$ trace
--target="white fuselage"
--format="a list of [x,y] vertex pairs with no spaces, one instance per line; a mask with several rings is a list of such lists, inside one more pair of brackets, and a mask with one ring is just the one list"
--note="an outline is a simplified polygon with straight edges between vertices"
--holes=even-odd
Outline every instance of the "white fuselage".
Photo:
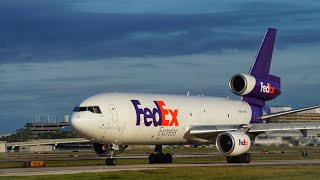
[[211,97],[189,96],[151,94],[116,93],[103,93],[88,98],[81,103],[78,107],[99,107],[102,113],[95,113],[88,111],[73,112],[71,119],[72,128],[79,134],[84,137],[97,143],[131,144],[187,144],[188,140],[185,136],[192,126],[199,125],[234,125],[247,124],[250,122],[252,114],[250,105],[243,101]]

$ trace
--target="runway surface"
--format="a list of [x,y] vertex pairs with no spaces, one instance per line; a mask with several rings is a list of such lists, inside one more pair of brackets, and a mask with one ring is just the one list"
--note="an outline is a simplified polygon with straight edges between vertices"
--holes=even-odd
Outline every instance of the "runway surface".
[[[35,157],[31,158],[25,158],[21,157],[13,159],[14,158],[6,158],[0,159],[0,162],[16,162],[27,161],[38,160],[42,160],[49,161],[47,160],[62,161],[82,160],[105,160],[106,158],[107,157],[93,156],[89,156],[79,157],[75,156],[71,157],[42,157],[44,156],[36,158]],[[209,153],[205,154],[178,154],[172,156],[175,158],[184,158],[205,157],[222,156],[218,153]],[[117,156],[114,158],[119,159],[148,159],[149,155],[130,155],[126,156]]]
[[31,168],[16,168],[0,169],[0,176],[24,176],[43,175],[47,175],[70,174],[74,174],[87,172],[108,172],[112,171],[133,170],[143,170],[165,168],[182,168],[199,167],[203,167],[232,166],[262,166],[285,165],[302,165],[300,164],[309,165],[320,164],[320,160],[316,159],[310,159],[306,160],[274,160],[254,161],[248,164],[229,164],[225,162],[201,163],[194,163],[174,164],[176,163],[168,164],[144,164],[128,165],[106,166],[87,166],[65,167],[53,167]]

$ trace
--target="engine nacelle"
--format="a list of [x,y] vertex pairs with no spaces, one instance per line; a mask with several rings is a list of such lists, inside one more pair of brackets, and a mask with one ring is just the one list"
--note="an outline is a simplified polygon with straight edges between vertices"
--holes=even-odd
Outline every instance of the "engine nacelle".
[[237,156],[246,152],[250,149],[251,145],[251,141],[248,135],[242,132],[236,131],[232,131],[230,132],[224,132],[219,134],[216,140],[216,146],[219,152],[223,154],[224,155],[233,156]]
[[92,146],[94,150],[98,156],[109,156],[111,154],[111,150],[113,149],[113,153],[112,155],[114,156],[121,153],[122,152],[129,146],[125,145],[117,145],[101,144],[93,142]]
[[249,94],[254,88],[256,84],[256,80],[253,76],[245,74],[237,74],[233,76],[232,77],[229,82],[229,87],[232,92],[237,95],[242,96]]
[[229,87],[232,92],[237,95],[242,96],[249,97],[265,101],[268,101],[274,99],[281,94],[280,87],[280,80],[278,77],[269,75],[270,76],[265,77],[265,79],[256,78],[253,76],[245,74],[237,74],[233,76],[232,77],[229,82]]

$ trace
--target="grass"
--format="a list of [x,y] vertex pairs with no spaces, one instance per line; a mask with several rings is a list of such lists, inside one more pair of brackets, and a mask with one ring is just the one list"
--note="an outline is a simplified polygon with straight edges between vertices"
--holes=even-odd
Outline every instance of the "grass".
[[[263,166],[211,167],[183,168],[168,168],[137,171],[118,171],[112,172],[90,173],[73,174],[42,176],[10,177],[0,177],[0,180],[5,179],[53,179],[66,179],[70,180],[75,179],[150,179],[152,176],[152,179],[196,179],[286,179],[319,179],[320,175],[320,165],[280,165],[278,166]],[[304,148],[270,147],[253,147],[250,151],[252,154],[252,161],[259,160],[283,160],[306,159],[320,159],[320,148]],[[46,167],[53,167],[78,166],[99,165],[105,165],[105,160],[95,159],[85,160],[77,159],[77,157],[92,157],[97,156],[92,152],[85,152],[69,153],[71,152],[61,153],[56,152],[52,153],[28,154],[18,153],[2,155],[0,159],[13,159],[17,160],[22,159],[34,158],[39,160],[47,158],[60,157],[75,157],[75,160],[56,160],[46,161]],[[225,157],[213,155],[214,156],[200,157],[174,158],[173,163],[197,163],[220,162],[225,161]],[[169,152],[177,154],[201,154],[217,152],[215,148],[185,148],[181,149],[164,149],[165,152]],[[148,164],[147,158],[142,159],[118,159],[118,165],[133,164]],[[153,151],[146,148],[144,149],[129,149],[121,156],[134,155],[142,155]],[[23,167],[24,161],[16,162],[0,162],[0,168],[8,168]],[[301,157],[301,150],[308,150],[308,157]],[[270,154],[264,154],[267,150]]]
[[299,179],[303,180],[310,179],[318,179],[320,176],[320,165],[305,166],[297,165],[287,165],[285,166],[252,166],[230,167],[211,167],[189,168],[171,168],[159,169],[136,171],[118,171],[114,172],[92,173],[85,173],[69,175],[36,176],[20,177],[0,177],[0,179],[18,179],[16,180],[25,179],[29,180],[46,179],[66,179],[70,180],[77,179],[152,179],[212,179],[282,179],[286,180]]

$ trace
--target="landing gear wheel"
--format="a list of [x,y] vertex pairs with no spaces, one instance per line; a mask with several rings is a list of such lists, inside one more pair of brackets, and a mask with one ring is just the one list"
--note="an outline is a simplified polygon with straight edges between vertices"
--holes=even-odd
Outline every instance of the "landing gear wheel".
[[233,157],[231,156],[227,156],[227,162],[229,163],[233,163]]
[[150,164],[165,163],[172,163],[172,155],[169,153],[163,154],[165,153],[160,153],[154,154],[156,153],[151,153],[149,156],[149,162]]
[[116,159],[114,158],[107,158],[106,161],[106,165],[109,166],[115,166],[116,164]]
[[166,155],[167,162],[165,163],[172,163],[172,155],[173,154],[169,153],[164,154]]
[[250,163],[251,159],[251,157],[249,153],[245,153],[244,155],[243,153],[243,163]]
[[251,157],[249,153],[245,153],[237,156],[227,156],[227,162],[230,163],[250,163],[251,159]]
[[162,145],[156,145],[155,148],[155,153],[153,153],[149,154],[149,162],[150,164],[163,163],[172,163],[172,159],[173,159],[171,154],[169,153],[164,154],[162,151]]
[[149,155],[149,162],[150,164],[154,164],[158,162],[157,161],[156,154],[152,153],[150,154]]
[[156,153],[156,157],[159,157],[157,159],[157,163],[165,163],[166,162],[166,158],[165,154],[161,153],[157,154]]

